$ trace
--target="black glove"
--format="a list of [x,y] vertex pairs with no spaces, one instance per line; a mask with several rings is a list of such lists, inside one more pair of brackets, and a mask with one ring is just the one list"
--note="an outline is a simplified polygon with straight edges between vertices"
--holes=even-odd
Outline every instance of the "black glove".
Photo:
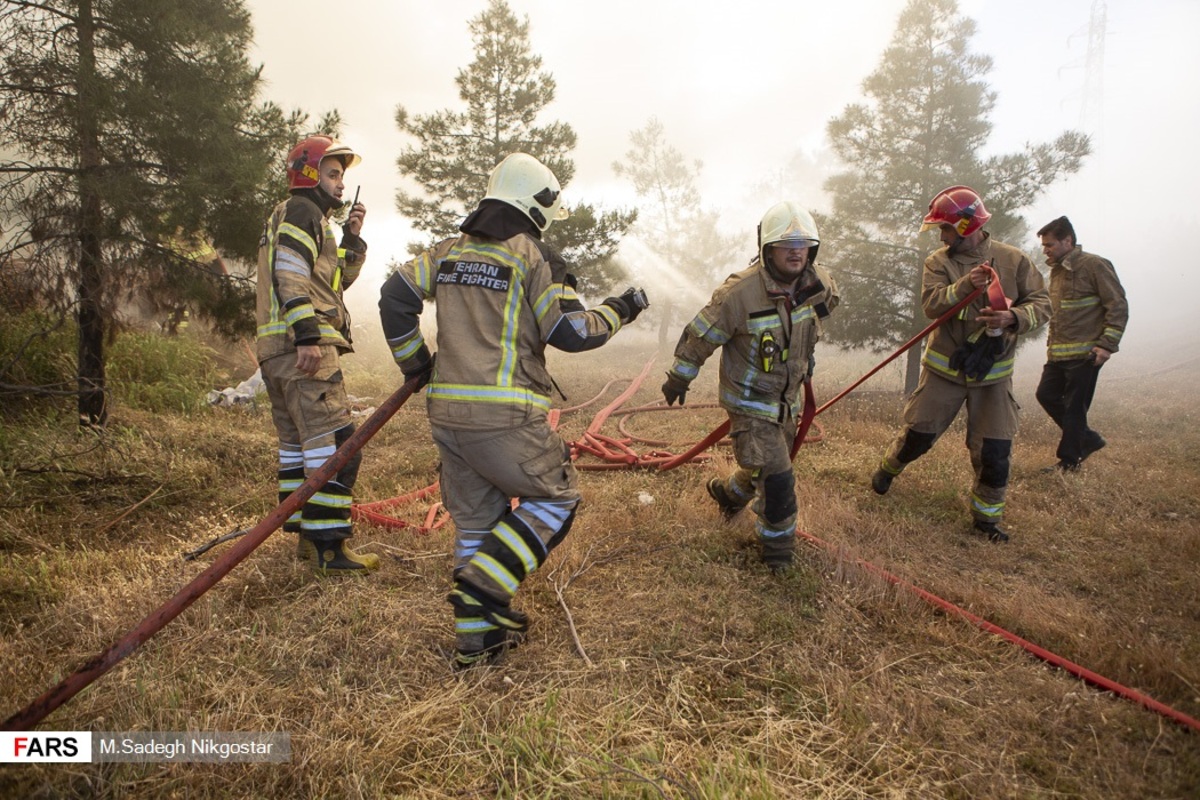
[[621,296],[606,298],[603,303],[613,308],[618,314],[621,319],[622,323],[626,324],[634,321],[644,308],[648,305],[643,291],[630,287]]
[[689,388],[689,383],[679,378],[671,373],[667,373],[667,379],[662,385],[661,390],[665,399],[669,407],[677,401],[683,407],[686,395]]
[[1004,336],[993,337],[984,335],[974,342],[969,341],[957,348],[950,358],[949,364],[951,368],[957,370],[961,369],[968,378],[977,381],[983,380],[994,366],[995,360],[1004,350]]
[[402,370],[406,383],[414,378],[418,379],[414,392],[418,391],[428,384],[432,376],[435,362],[436,354],[431,354],[427,346],[422,345],[421,349],[410,359],[406,363]]

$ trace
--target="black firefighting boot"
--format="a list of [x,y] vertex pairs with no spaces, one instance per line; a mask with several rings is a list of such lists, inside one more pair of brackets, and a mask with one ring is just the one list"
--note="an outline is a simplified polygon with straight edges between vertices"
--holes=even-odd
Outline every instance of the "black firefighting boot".
[[896,476],[886,471],[881,467],[876,470],[871,479],[871,487],[878,495],[883,495],[888,492],[893,481]]
[[380,564],[378,555],[358,552],[346,545],[345,540],[338,540],[308,541],[313,549],[313,557],[311,563],[317,573],[322,576],[329,576],[351,574],[365,574],[378,568]]
[[762,548],[762,560],[764,564],[772,573],[779,574],[786,572],[792,567],[794,559],[795,541],[795,535],[774,537],[760,537]]
[[1008,534],[1003,530],[994,522],[980,520],[976,520],[973,525],[973,531],[984,536],[990,541],[994,543],[1001,543],[1008,542],[1010,538]]
[[713,478],[706,485],[707,492],[716,502],[724,521],[730,521],[745,508],[746,504],[740,502],[729,492],[723,479]]
[[480,616],[460,616],[456,607],[456,648],[451,665],[454,671],[461,671],[480,666],[485,666],[497,663],[511,650],[515,650],[524,639],[524,633],[505,629],[492,625]]
[[316,555],[316,549],[312,542],[304,537],[300,532],[299,526],[291,527],[286,523],[283,528],[284,532],[297,535],[296,557],[299,561],[311,561],[315,559]]
[[454,607],[456,646],[452,667],[457,671],[495,663],[502,658],[507,651],[516,648],[523,639],[528,626],[526,615],[494,600],[474,587],[462,581],[456,581],[455,588],[447,598]]

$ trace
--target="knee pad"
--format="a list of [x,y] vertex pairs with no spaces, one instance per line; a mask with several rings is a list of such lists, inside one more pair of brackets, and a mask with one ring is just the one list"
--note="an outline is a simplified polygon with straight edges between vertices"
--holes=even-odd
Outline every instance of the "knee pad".
[[1002,440],[985,438],[982,443],[981,454],[981,469],[979,479],[980,483],[995,488],[1001,488],[1006,487],[1010,468],[1011,440]]
[[[349,489],[354,487],[361,462],[362,454],[360,449],[340,468],[334,480]],[[335,432],[335,444],[339,448],[352,436],[356,429],[355,425],[351,424],[339,429]]]
[[904,441],[895,458],[903,464],[910,463],[926,453],[931,449],[937,437],[934,433],[921,433],[910,429],[906,432]]
[[797,510],[794,487],[794,474],[790,471],[772,474],[766,477],[763,482],[764,490],[764,504],[763,515],[766,520],[773,524],[783,521],[796,514]]

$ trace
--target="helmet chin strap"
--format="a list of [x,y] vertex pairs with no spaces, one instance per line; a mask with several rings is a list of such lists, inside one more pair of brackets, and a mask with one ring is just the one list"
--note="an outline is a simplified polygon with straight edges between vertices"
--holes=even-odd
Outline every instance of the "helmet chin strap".
[[340,201],[330,193],[322,186],[319,184],[313,187],[321,205],[327,213],[332,213],[346,206],[349,201]]

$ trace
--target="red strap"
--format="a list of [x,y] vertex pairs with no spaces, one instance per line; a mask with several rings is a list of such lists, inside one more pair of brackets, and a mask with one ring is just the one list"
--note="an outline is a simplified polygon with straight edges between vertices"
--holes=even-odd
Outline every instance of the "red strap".
[[987,268],[991,275],[991,279],[987,288],[988,302],[991,309],[996,310],[1008,310],[1011,306],[1011,301],[1004,294],[999,278],[989,261]]
[[816,413],[815,397],[811,385],[811,381],[807,380],[804,383],[804,403],[801,417],[796,435],[791,448],[790,456],[793,461],[799,449],[803,444],[806,436]]

